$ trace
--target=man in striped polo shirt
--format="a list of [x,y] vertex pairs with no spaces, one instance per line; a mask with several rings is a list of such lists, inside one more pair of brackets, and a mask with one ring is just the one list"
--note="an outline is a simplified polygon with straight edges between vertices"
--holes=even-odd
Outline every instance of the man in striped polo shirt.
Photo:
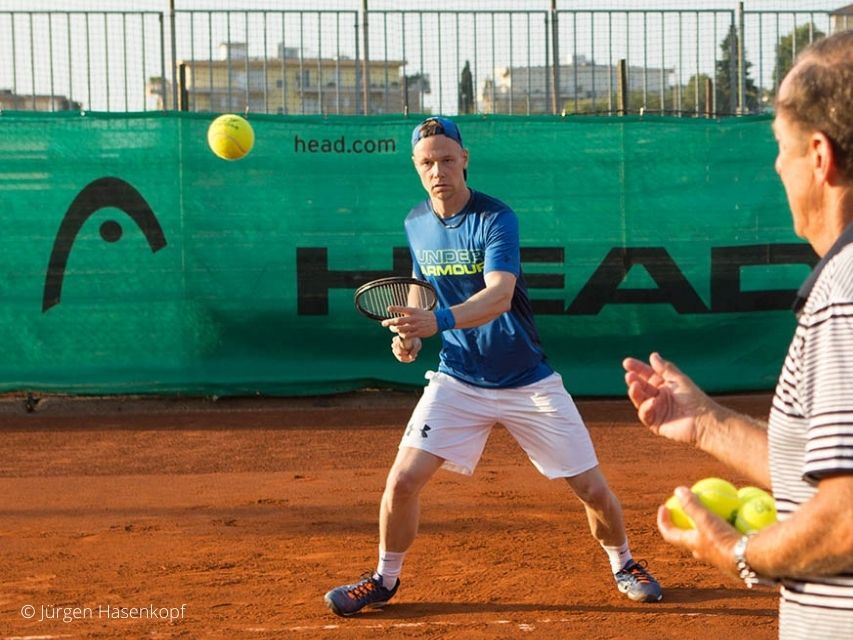
[[779,635],[783,640],[853,638],[853,31],[845,31],[821,40],[804,50],[778,90],[773,130],[780,148],[775,167],[783,183],[791,209],[795,233],[809,242],[821,259],[800,290],[794,307],[799,321],[777,385],[768,425],[734,412],[714,402],[671,363],[652,353],[648,363],[629,358],[623,362],[628,393],[641,421],[655,434],[695,446],[773,490],[780,521],[748,538],[705,509],[685,486],[675,492],[697,528],[685,531],[674,526],[665,507],[658,509],[658,526],[664,538],[728,573],[741,576],[748,586],[763,582],[781,585]]

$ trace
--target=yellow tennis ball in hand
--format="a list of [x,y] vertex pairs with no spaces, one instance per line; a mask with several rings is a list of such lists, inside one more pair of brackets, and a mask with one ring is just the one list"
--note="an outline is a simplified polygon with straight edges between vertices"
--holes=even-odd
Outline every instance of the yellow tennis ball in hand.
[[720,478],[710,477],[698,481],[691,487],[691,491],[697,495],[705,507],[727,522],[733,523],[741,503],[735,486],[731,483]]
[[758,487],[752,486],[745,486],[738,489],[737,493],[742,505],[754,497],[763,496],[771,497],[768,492]]
[[709,477],[697,481],[690,489],[695,493],[707,490],[737,495],[737,488],[730,482],[717,477]]
[[775,501],[770,495],[759,495],[747,501],[742,505],[738,511],[735,521],[735,527],[741,532],[745,534],[751,534],[776,522],[777,516]]
[[[714,477],[710,477],[698,481],[690,488],[708,510],[729,523],[733,523],[741,503],[735,486],[726,480]],[[683,510],[677,497],[673,494],[664,505],[669,509],[671,518],[676,526],[683,529],[690,529],[695,528],[695,523]]]
[[209,146],[215,155],[226,160],[238,160],[250,152],[254,144],[254,132],[248,121],[239,115],[231,114],[226,114],[218,117],[210,124],[207,134],[207,139]]
[[683,510],[679,499],[674,494],[666,501],[665,505],[668,510],[673,523],[678,527],[682,529],[691,529],[695,528],[695,525],[691,518],[689,518]]

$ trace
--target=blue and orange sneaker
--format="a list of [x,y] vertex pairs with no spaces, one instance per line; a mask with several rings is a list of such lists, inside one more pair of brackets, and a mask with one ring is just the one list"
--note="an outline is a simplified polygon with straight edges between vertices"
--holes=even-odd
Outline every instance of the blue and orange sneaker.
[[395,594],[400,586],[400,579],[395,584],[390,590],[384,587],[382,577],[368,572],[364,574],[359,582],[338,587],[331,590],[325,594],[324,599],[326,604],[333,613],[345,617],[353,615],[365,607],[372,608],[380,608],[386,605]]
[[629,599],[639,602],[656,602],[662,599],[661,587],[654,577],[648,571],[645,561],[637,562],[630,560],[615,576],[617,587],[619,591],[626,594]]

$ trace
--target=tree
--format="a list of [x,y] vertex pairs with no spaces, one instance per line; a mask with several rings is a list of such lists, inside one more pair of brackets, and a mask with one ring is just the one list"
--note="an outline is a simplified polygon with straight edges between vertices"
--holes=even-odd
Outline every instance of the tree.
[[810,22],[799,26],[792,32],[780,39],[776,47],[775,63],[773,75],[774,93],[785,76],[792,66],[795,56],[814,41],[826,35]]
[[704,114],[706,110],[707,99],[706,90],[706,83],[709,78],[708,74],[700,73],[691,76],[681,90],[681,104],[680,109],[682,113]]
[[[732,24],[727,35],[720,45],[722,54],[715,66],[715,90],[716,102],[715,109],[716,113],[731,114],[736,113],[738,102],[738,67],[737,63],[738,49],[738,36],[735,28]],[[753,65],[744,58],[744,87],[743,106],[748,113],[758,111],[760,103],[759,90],[749,76],[749,70]]]
[[461,72],[461,77],[458,89],[458,113],[463,114],[469,114],[474,112],[474,97],[473,80],[469,62],[467,59]]

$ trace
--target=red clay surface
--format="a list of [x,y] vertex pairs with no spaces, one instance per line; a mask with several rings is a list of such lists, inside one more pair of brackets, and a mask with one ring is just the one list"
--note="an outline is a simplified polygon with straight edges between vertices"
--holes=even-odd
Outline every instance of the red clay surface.
[[[364,392],[343,397],[287,400],[157,401],[46,399],[27,414],[19,397],[0,401],[0,638],[124,638],[262,639],[285,638],[575,638],[653,640],[776,638],[776,592],[752,591],[663,542],[654,525],[656,508],[676,486],[717,474],[743,485],[745,479],[692,449],[654,437],[637,424],[626,400],[580,401],[606,475],[623,506],[634,556],[645,559],[664,587],[664,601],[654,605],[632,603],[615,590],[605,555],[589,534],[582,508],[563,482],[543,479],[502,427],[495,430],[472,479],[441,471],[424,492],[420,534],[407,557],[400,591],[391,607],[348,619],[337,618],[323,606],[324,591],[375,567],[378,504],[386,474],[416,395],[400,393]],[[766,417],[770,396],[726,397],[723,403]]]

